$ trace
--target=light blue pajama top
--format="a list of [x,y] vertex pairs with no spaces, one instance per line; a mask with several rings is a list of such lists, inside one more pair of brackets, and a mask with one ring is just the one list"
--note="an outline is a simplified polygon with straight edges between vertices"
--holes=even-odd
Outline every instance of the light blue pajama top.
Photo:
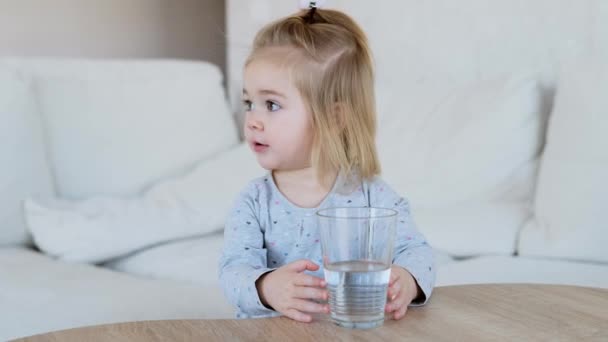
[[219,276],[222,288],[229,301],[237,308],[237,318],[253,318],[275,316],[279,314],[261,303],[254,283],[260,276],[279,267],[299,259],[309,259],[321,267],[318,271],[307,273],[324,279],[320,239],[315,216],[316,211],[323,208],[338,207],[374,207],[391,208],[398,211],[396,235],[393,263],[405,268],[413,275],[424,294],[422,300],[414,304],[424,304],[430,298],[435,282],[435,272],[433,251],[421,233],[418,232],[412,219],[407,200],[397,194],[383,181],[377,177],[353,187],[346,195],[339,176],[333,188],[317,208],[302,208],[291,203],[278,189],[271,175],[267,174],[250,182],[238,197],[230,213],[225,226],[224,237],[224,246],[219,263]]

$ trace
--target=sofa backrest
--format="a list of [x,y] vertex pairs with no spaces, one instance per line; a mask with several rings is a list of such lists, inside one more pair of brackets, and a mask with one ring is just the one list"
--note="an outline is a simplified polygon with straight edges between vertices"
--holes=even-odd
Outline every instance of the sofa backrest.
[[[4,130],[11,133],[11,144],[0,148],[12,150],[1,153],[12,157],[11,163],[19,165],[7,175],[1,173],[0,186],[9,189],[20,184],[17,190],[3,191],[0,200],[0,221],[5,208],[12,208],[11,220],[15,221],[15,210],[26,195],[48,196],[55,195],[68,199],[80,199],[103,195],[114,196],[133,196],[152,185],[157,180],[186,172],[199,161],[238,144],[238,134],[227,102],[220,70],[214,65],[204,62],[169,60],[132,60],[38,59],[5,58],[0,61],[0,71],[18,75],[17,79],[3,82],[24,83],[19,87],[3,85],[14,92],[23,88],[19,95],[24,108],[3,110],[1,99],[8,96],[5,92],[0,93],[0,111]],[[29,240],[22,224],[4,224],[0,222],[0,244],[25,243]],[[9,116],[13,121],[31,117],[29,126],[4,125]],[[25,154],[25,146],[37,152]],[[41,126],[40,132],[34,130],[34,124]]]
[[608,221],[605,216],[608,205],[608,99],[608,64],[606,59],[596,59],[589,57],[564,67],[560,74],[557,93],[547,132],[547,139],[539,171],[534,206],[534,215],[528,222],[520,234],[519,245],[519,254],[523,256],[550,257],[608,264]]
[[32,83],[29,77],[16,69],[8,67],[0,61],[0,246],[9,245],[24,245],[30,243],[31,239],[26,232],[24,219],[22,215],[21,200],[27,196],[48,196],[54,194],[54,189],[51,171],[44,143],[45,138],[41,120],[35,99]]

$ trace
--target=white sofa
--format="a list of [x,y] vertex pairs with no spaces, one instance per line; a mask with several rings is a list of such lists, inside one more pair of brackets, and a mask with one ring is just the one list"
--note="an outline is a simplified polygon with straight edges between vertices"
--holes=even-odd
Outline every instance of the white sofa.
[[[170,61],[116,61],[27,59],[0,59],[0,317],[0,340],[78,326],[148,319],[233,317],[218,286],[216,261],[222,244],[221,224],[234,197],[247,180],[263,172],[239,139],[217,69],[205,63]],[[486,75],[455,80],[447,74],[428,76],[416,68],[416,82],[389,80],[390,74],[379,65],[378,100],[380,129],[378,141],[386,180],[411,201],[416,222],[438,252],[438,285],[495,282],[526,282],[608,287],[607,224],[603,217],[607,204],[608,119],[606,58],[556,67],[551,77],[514,68],[505,75]],[[237,72],[231,71],[230,89],[238,88]],[[393,55],[376,54],[381,63],[389,63]],[[229,13],[246,30],[249,22]],[[363,17],[360,5],[352,11]],[[230,29],[240,37],[238,26]],[[233,52],[231,64],[239,63]]]
[[[41,221],[27,226],[22,203],[25,198],[36,198],[36,204],[58,197],[80,204],[82,199],[123,198],[134,199],[154,182],[188,173],[199,160],[206,160],[208,166],[221,157],[216,154],[238,144],[237,132],[226,103],[220,70],[210,64],[172,61],[92,61],[0,58],[0,201],[0,340],[71,327],[121,321],[155,319],[232,317],[232,311],[217,286],[216,265],[222,235],[217,233],[223,213],[201,219],[209,221],[209,227],[194,227],[195,221],[179,233],[178,223],[168,216],[166,222],[152,215],[163,208],[172,215],[180,216],[165,203],[155,202],[148,218],[163,226],[156,230],[146,221],[107,224],[112,227],[94,226],[94,219],[87,215],[85,224],[69,220],[67,211],[41,214],[42,206],[29,219]],[[110,269],[112,255],[121,255],[152,244],[186,237],[184,241],[175,241],[171,258],[147,259],[138,270],[145,273],[147,266],[160,275],[150,273],[148,278]],[[133,216],[112,210],[126,210],[124,205],[95,207],[102,218],[122,220]],[[183,274],[193,279],[179,279]]]

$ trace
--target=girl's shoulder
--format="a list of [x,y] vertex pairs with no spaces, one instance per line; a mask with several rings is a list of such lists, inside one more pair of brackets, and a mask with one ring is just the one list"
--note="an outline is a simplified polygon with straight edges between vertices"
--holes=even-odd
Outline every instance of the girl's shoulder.
[[376,176],[370,179],[362,181],[362,186],[372,205],[380,206],[385,207],[391,207],[400,203],[407,201],[403,195],[398,193],[391,185],[379,176]]
[[248,182],[244,188],[240,191],[239,198],[241,200],[245,199],[252,200],[258,200],[272,190],[272,182],[270,174],[265,174],[265,175],[255,178]]
[[395,192],[391,186],[384,180],[379,176],[374,176],[374,177],[370,179],[366,179],[362,181],[362,187],[370,192]]
[[267,175],[251,179],[238,194],[233,202],[230,217],[237,217],[246,213],[249,215],[258,215],[268,197],[269,177]]

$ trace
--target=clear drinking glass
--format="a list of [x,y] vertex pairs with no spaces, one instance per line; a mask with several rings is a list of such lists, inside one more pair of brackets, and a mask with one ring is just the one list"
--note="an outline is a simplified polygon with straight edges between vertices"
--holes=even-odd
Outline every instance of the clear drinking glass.
[[317,216],[321,239],[325,279],[329,293],[330,316],[333,322],[340,326],[361,329],[377,327],[383,324],[390,270],[392,262],[397,212],[391,209],[367,207],[343,207],[318,210]]

